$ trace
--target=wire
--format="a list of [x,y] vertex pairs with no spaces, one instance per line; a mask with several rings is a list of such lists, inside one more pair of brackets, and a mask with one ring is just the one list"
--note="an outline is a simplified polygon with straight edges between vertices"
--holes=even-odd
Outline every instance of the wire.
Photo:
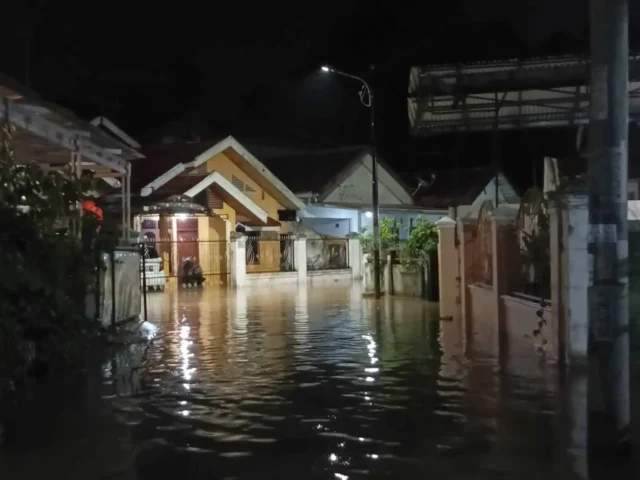
[[366,107],[371,107],[371,94],[369,89],[364,83],[359,92],[359,95],[361,103]]

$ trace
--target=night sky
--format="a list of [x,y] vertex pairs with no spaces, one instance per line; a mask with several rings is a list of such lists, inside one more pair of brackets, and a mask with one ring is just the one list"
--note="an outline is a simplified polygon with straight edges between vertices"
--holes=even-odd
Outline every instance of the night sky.
[[[367,110],[360,105],[356,83],[320,75],[317,68],[326,62],[353,73],[366,73],[368,64],[376,63],[382,148],[388,161],[399,170],[423,169],[456,161],[462,165],[490,163],[490,150],[477,147],[490,144],[490,135],[463,135],[416,141],[407,136],[406,92],[409,65],[562,53],[585,53],[588,47],[587,0],[489,1],[458,0],[412,3],[352,1],[313,3],[267,2],[153,2],[146,9],[131,1],[94,4],[72,1],[24,0],[3,8],[11,22],[1,28],[3,72],[29,85],[48,100],[62,104],[88,119],[104,114],[136,138],[150,142],[166,133],[232,134],[331,146],[367,142]],[[571,149],[574,142],[571,132],[523,132],[503,135],[502,162],[507,171],[526,179],[535,167],[513,168],[508,160],[515,156],[532,158]],[[633,25],[640,25],[639,9],[632,9],[632,43],[637,39]]]

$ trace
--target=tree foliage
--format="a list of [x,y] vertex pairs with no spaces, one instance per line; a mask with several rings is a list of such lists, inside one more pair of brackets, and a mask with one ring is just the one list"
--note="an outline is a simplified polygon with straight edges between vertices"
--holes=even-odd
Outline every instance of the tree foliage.
[[534,291],[526,292],[539,296],[549,297],[550,293],[551,264],[550,247],[550,226],[548,214],[542,209],[536,216],[536,227],[530,232],[521,229],[521,241],[520,257],[525,278],[525,283]]
[[88,176],[80,179],[54,171],[46,171],[36,164],[17,164],[11,150],[11,128],[4,124],[2,143],[0,147],[0,263],[2,270],[0,277],[0,387],[24,378],[38,365],[40,372],[53,366],[63,366],[83,360],[88,337],[97,330],[84,316],[84,307],[87,290],[96,277],[91,253],[92,245],[81,240],[79,203],[91,180]]
[[[383,252],[385,252],[398,247],[399,243],[399,238],[394,220],[390,218],[382,218],[380,222],[380,247]],[[372,230],[364,227],[359,235],[360,244],[364,253],[371,253],[373,250],[373,234]]]
[[421,265],[426,265],[429,260],[429,253],[437,247],[438,239],[438,230],[435,223],[423,218],[419,218],[414,225],[407,241],[403,246],[403,256],[411,261],[416,262]]

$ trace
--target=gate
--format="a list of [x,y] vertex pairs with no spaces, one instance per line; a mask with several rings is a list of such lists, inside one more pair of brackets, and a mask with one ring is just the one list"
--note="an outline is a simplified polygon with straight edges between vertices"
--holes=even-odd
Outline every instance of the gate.
[[[147,265],[147,282],[149,288],[155,288],[153,275],[161,276],[167,279],[178,278],[180,283],[189,285],[196,282],[193,271],[205,278],[205,284],[226,283],[230,272],[229,259],[229,243],[225,240],[213,240],[187,239],[175,241],[171,240],[155,240],[151,239],[144,244],[146,251],[145,257]],[[150,272],[151,268],[158,272]]]

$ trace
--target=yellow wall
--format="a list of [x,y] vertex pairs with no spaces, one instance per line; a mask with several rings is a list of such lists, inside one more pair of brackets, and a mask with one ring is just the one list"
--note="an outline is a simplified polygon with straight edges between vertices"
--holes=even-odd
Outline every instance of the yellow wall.
[[229,223],[219,217],[198,217],[198,236],[200,241],[198,245],[199,253],[200,265],[205,275],[210,276],[209,283],[214,285],[218,284],[223,285],[227,283],[228,265],[227,239]]
[[[258,183],[251,178],[223,153],[220,153],[207,161],[207,173],[217,171],[231,182],[234,175],[255,190],[255,192],[244,192],[250,199],[260,207],[267,212],[268,216],[277,220],[278,216],[278,211],[285,208],[258,185]],[[216,209],[214,212],[218,214],[225,214],[229,215],[229,220],[232,220],[232,225],[236,225],[235,216],[235,211],[233,219],[229,211],[234,211],[225,202],[225,209]]]

